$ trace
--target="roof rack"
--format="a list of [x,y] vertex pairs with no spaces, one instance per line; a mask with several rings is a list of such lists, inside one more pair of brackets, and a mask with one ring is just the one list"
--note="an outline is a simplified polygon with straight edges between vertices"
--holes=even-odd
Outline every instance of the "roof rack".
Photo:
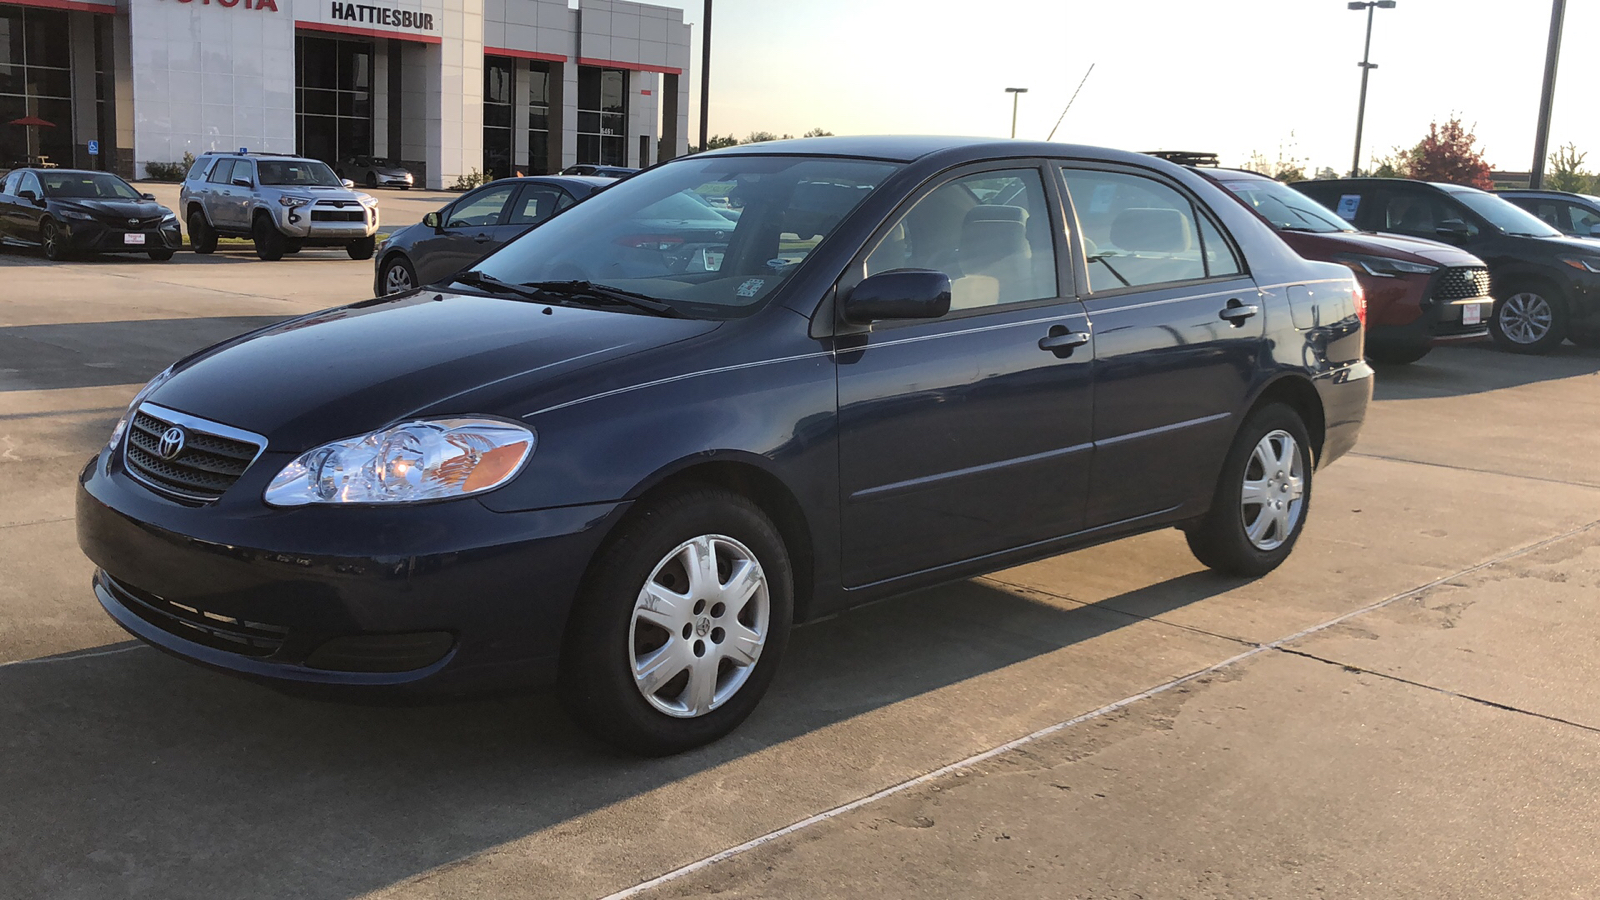
[[259,151],[246,151],[242,153],[235,151],[213,150],[207,150],[198,155],[202,156],[223,155],[235,156],[268,157],[303,159],[310,159],[299,154],[290,153]]
[[1145,151],[1146,155],[1150,155],[1180,165],[1191,166],[1220,167],[1218,154],[1213,152],[1173,151],[1159,150],[1157,151]]

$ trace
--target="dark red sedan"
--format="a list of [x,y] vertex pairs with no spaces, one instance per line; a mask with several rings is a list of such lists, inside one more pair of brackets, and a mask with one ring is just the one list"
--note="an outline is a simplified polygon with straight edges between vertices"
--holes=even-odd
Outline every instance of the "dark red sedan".
[[1482,260],[1458,248],[1428,239],[1358,232],[1335,213],[1288,186],[1252,172],[1195,167],[1195,171],[1217,183],[1268,222],[1292,249],[1306,259],[1340,263],[1351,267],[1365,292],[1367,304],[1366,356],[1376,362],[1402,364],[1418,361],[1438,343],[1480,339],[1487,335],[1492,309],[1489,269]]

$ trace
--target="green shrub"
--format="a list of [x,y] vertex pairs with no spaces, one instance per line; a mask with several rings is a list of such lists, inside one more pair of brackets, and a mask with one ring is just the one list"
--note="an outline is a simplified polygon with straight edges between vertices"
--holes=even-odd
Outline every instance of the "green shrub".
[[453,184],[449,185],[448,190],[457,191],[466,191],[486,184],[493,179],[475,168],[468,173],[460,175]]
[[194,154],[186,151],[181,161],[173,163],[162,163],[154,162],[146,163],[145,168],[148,178],[156,181],[179,182],[183,180],[186,174],[195,162]]

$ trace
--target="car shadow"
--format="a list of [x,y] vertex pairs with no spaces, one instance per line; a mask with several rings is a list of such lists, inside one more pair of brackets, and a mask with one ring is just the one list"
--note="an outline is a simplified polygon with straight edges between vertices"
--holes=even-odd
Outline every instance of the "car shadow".
[[0,830],[0,895],[17,896],[149,896],[338,898],[364,894],[863,714],[1115,631],[1142,619],[1112,610],[1123,601],[1147,615],[1215,596],[1238,582],[1192,573],[1090,606],[1050,606],[979,580],[959,583],[871,605],[797,629],[774,689],[740,730],[713,745],[672,758],[647,760],[623,756],[576,731],[548,693],[410,708],[352,707],[284,697],[266,688],[210,673],[144,648],[0,668],[0,815],[10,826]]
[[1590,375],[1600,373],[1600,350],[1579,348],[1567,342],[1549,354],[1540,356],[1515,354],[1499,350],[1489,343],[1436,348],[1420,361],[1407,365],[1378,365],[1373,400],[1402,400],[1469,395],[1512,388],[1533,383]]
[[283,316],[226,316],[210,317],[0,326],[0,391],[76,388],[142,383],[174,361],[194,351],[235,336],[283,320]]

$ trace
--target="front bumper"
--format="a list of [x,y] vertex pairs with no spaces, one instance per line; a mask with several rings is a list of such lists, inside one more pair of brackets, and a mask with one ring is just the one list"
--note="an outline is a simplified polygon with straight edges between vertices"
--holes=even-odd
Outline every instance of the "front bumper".
[[183,506],[155,495],[128,477],[103,452],[83,470],[76,499],[79,546],[98,568],[93,589],[108,613],[133,635],[173,655],[221,671],[301,692],[329,693],[352,699],[464,693],[546,683],[554,676],[566,619],[588,562],[626,504],[603,504],[518,513],[494,513],[473,498],[401,508],[270,508],[260,502],[260,489],[276,470],[277,454],[266,454],[218,502],[202,507]]
[[[280,231],[290,239],[310,243],[320,242],[342,243],[374,236],[379,231],[379,216],[377,208],[363,206],[336,208],[317,206],[302,206],[293,208],[285,208],[275,216]],[[342,216],[359,212],[361,216],[357,221],[331,221],[324,219],[324,215]]]
[[[178,223],[174,220],[153,226],[128,228],[113,226],[97,220],[67,220],[71,248],[75,250],[89,252],[147,252],[151,250],[177,250],[182,248],[182,238]],[[126,241],[129,234],[142,236],[142,243],[131,244]]]
[[[1419,347],[1450,343],[1480,340],[1488,335],[1488,324],[1492,316],[1494,299],[1488,295],[1451,301],[1431,302],[1423,307],[1419,316],[1407,324],[1399,325],[1372,324],[1368,326],[1367,343],[1368,347]],[[1464,313],[1467,307],[1477,307],[1478,321],[1474,323],[1467,322]]]

